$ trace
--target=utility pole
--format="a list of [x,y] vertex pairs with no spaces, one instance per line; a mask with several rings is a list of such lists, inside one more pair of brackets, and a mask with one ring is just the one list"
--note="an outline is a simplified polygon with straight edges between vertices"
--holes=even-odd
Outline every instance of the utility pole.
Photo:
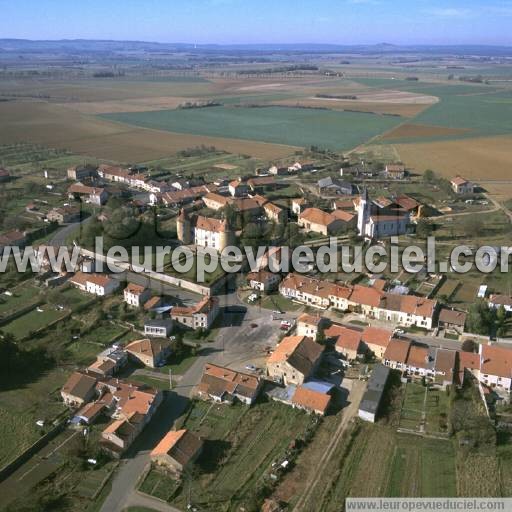
[[172,370],[173,369],[169,368],[169,388],[171,391],[173,386],[172,383]]

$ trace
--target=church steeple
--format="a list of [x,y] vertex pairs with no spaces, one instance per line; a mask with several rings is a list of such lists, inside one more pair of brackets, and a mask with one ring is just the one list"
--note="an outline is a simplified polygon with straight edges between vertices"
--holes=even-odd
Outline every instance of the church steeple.
[[366,225],[368,221],[369,215],[370,201],[368,191],[366,187],[365,187],[360,197],[358,208],[358,212],[357,225],[359,237],[360,236],[364,237],[366,233]]

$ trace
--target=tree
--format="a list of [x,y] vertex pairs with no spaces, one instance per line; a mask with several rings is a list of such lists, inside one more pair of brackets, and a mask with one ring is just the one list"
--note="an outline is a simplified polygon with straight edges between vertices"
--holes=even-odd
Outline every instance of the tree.
[[436,180],[436,176],[434,172],[430,169],[427,169],[423,174],[423,181],[430,183],[434,182]]
[[416,233],[419,238],[425,239],[429,237],[432,233],[434,229],[434,227],[431,222],[427,219],[419,219],[416,226]]
[[477,352],[477,349],[478,345],[474,340],[470,339],[465,339],[462,343],[461,347],[463,352],[468,352],[473,353]]
[[496,319],[497,335],[501,337],[505,336],[506,332],[506,325],[507,313],[503,305],[500,305],[496,312]]
[[473,304],[469,307],[467,318],[467,323],[469,332],[484,335],[490,335],[493,331],[496,321],[496,311],[488,306],[484,301],[480,301]]

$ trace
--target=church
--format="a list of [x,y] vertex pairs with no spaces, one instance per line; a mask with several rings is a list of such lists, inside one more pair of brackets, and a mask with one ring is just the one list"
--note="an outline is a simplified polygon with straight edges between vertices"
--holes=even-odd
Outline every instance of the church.
[[370,199],[367,189],[365,188],[359,200],[357,211],[357,226],[359,236],[369,239],[377,239],[385,237],[401,235],[408,233],[410,229],[410,213],[391,199],[383,198],[379,198],[375,200]]

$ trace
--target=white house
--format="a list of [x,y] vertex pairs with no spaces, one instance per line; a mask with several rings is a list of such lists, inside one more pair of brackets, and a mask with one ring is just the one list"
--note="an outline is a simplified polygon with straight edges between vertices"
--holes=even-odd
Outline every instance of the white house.
[[173,322],[171,318],[166,318],[164,319],[146,319],[144,322],[144,335],[152,337],[168,337],[172,331]]
[[484,345],[479,345],[480,367],[476,377],[483,383],[493,388],[499,388],[509,393],[512,388],[512,350],[508,348],[500,347],[492,345]]
[[252,272],[247,275],[247,281],[250,287],[251,288],[259,291],[266,292],[271,291],[276,289],[281,279],[279,274],[271,272],[265,270],[261,270],[257,272]]
[[460,176],[456,176],[450,181],[453,191],[457,194],[462,195],[474,193],[474,184],[471,182]]
[[104,274],[78,272],[70,279],[70,283],[83,291],[100,296],[106,296],[112,294],[119,286],[119,281]]
[[124,301],[131,306],[136,307],[141,307],[150,297],[151,293],[149,289],[143,286],[132,283],[129,283],[124,290]]
[[491,308],[496,309],[503,307],[507,313],[512,313],[512,297],[504,295],[492,294],[489,298],[488,303]]

